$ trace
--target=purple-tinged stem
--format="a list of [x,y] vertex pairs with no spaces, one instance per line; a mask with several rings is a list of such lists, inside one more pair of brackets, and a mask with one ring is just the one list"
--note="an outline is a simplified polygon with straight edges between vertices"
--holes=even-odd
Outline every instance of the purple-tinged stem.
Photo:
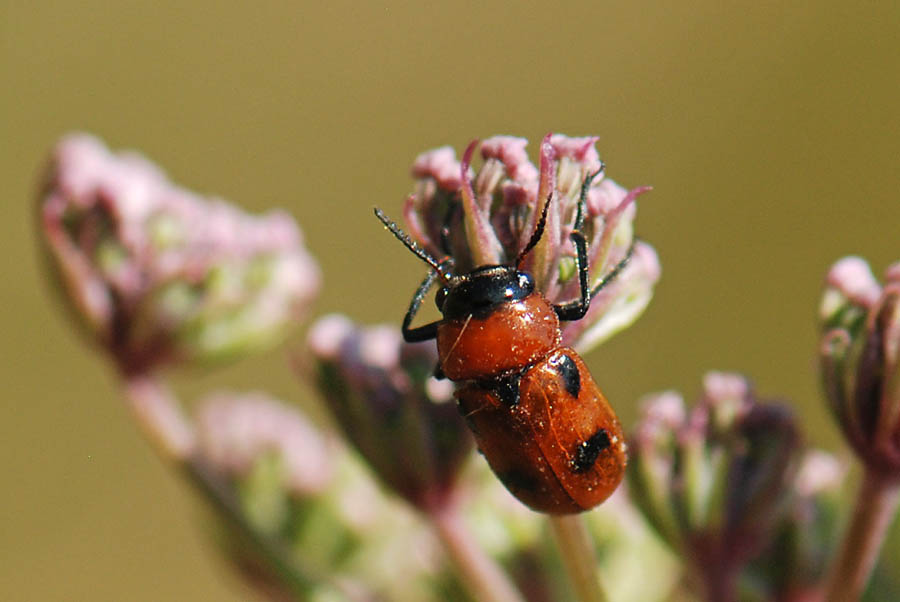
[[599,581],[597,574],[597,568],[598,564],[596,552],[582,515],[550,515],[549,520],[557,541],[563,562],[569,578],[577,597],[580,602],[607,602],[608,599]]
[[443,504],[427,511],[439,537],[474,599],[485,602],[524,602],[523,598],[504,572],[484,551],[475,540],[459,512],[459,508],[455,501],[451,500]]
[[710,602],[736,602],[738,598],[738,580],[740,573],[740,567],[733,564],[711,561],[698,569],[701,592],[705,592],[705,601]]
[[896,513],[900,496],[900,481],[894,476],[889,476],[867,468],[858,495],[853,517],[845,535],[838,557],[831,569],[826,597],[827,602],[846,602],[852,600],[858,600],[863,592],[880,552],[887,531]]

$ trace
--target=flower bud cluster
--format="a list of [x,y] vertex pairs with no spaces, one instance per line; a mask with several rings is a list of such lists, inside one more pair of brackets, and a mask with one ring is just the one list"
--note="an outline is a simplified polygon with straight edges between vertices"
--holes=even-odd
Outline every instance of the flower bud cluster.
[[298,494],[310,494],[319,492],[329,479],[334,463],[330,447],[321,431],[313,425],[297,410],[260,392],[243,393],[216,392],[202,401],[196,413],[196,425],[199,445],[205,458],[228,474],[241,475],[252,471],[254,463],[269,453],[278,457],[283,466],[284,485]]
[[53,266],[80,321],[116,360],[123,371],[134,374],[167,362],[214,359],[246,352],[282,338],[285,328],[298,319],[319,290],[320,275],[317,265],[305,249],[299,228],[288,214],[277,211],[254,217],[219,199],[202,197],[173,185],[159,168],[135,153],[112,154],[99,140],[85,134],[63,138],[53,153],[39,204],[41,224]]
[[308,339],[309,348],[315,360],[315,382],[346,436],[384,483],[416,506],[427,507],[441,503],[450,492],[462,463],[473,447],[472,439],[456,407],[452,382],[433,377],[438,358],[434,342],[412,344],[404,343],[398,329],[391,326],[359,327],[343,316],[331,315],[321,319],[313,326]]
[[628,471],[630,490],[635,503],[668,544],[682,555],[707,588],[710,599],[722,599],[722,591],[732,588],[745,564],[756,557],[772,538],[775,527],[784,516],[790,497],[800,449],[798,431],[793,417],[785,405],[759,402],[745,378],[735,374],[709,373],[704,380],[704,391],[699,403],[688,412],[680,395],[671,391],[655,395],[644,400],[642,417],[630,444],[631,458]]
[[[229,560],[253,587],[276,599],[294,599],[300,593],[303,599],[435,599],[441,583],[455,583],[441,559],[438,542],[429,529],[404,509],[386,499],[342,445],[314,425],[298,409],[260,393],[219,393],[200,401],[195,418],[197,437],[194,464],[213,475],[217,504],[234,504],[234,515],[246,522],[259,545],[249,545],[232,520],[221,523],[221,545]],[[278,568],[289,567],[289,580]]]
[[895,263],[886,270],[884,286],[878,283],[864,259],[851,256],[839,260],[829,271],[820,311],[822,338],[820,349],[820,365],[826,395],[831,410],[849,443],[868,468],[890,479],[900,480],[900,263]]
[[579,282],[576,266],[576,249],[570,237],[579,219],[579,200],[586,183],[582,231],[588,243],[589,284],[594,287],[633,249],[631,258],[621,274],[595,297],[586,317],[563,326],[563,343],[584,352],[631,324],[648,305],[661,270],[654,248],[634,238],[635,198],[648,188],[626,190],[607,177],[595,147],[596,137],[573,138],[559,134],[547,135],[541,143],[539,168],[532,164],[526,152],[527,139],[498,135],[481,142],[482,165],[476,172],[471,169],[476,143],[470,145],[459,162],[452,147],[443,147],[423,153],[414,161],[412,173],[417,185],[405,204],[404,217],[409,234],[434,257],[452,257],[455,273],[464,273],[480,265],[512,263],[528,243],[536,229],[545,202],[549,202],[544,232],[534,249],[524,259],[522,268],[533,275],[538,290],[553,303],[569,302],[579,297]]

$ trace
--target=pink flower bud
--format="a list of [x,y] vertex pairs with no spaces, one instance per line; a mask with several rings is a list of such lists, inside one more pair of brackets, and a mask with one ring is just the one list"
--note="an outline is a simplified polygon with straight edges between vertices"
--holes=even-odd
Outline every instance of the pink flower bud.
[[212,359],[240,354],[281,340],[288,326],[298,321],[319,290],[319,268],[305,249],[299,228],[288,214],[278,211],[255,217],[219,199],[198,196],[171,183],[160,169],[134,153],[112,154],[98,139],[82,134],[65,137],[54,150],[39,205],[45,242],[67,297],[93,336],[110,352],[124,372],[141,372],[164,363]]
[[200,455],[219,471],[235,478],[245,477],[253,470],[257,462],[269,455],[274,455],[282,468],[284,487],[294,495],[309,495],[323,491],[334,473],[333,446],[299,411],[262,393],[257,392],[242,394],[221,392],[210,396],[201,403],[198,410],[196,424]]

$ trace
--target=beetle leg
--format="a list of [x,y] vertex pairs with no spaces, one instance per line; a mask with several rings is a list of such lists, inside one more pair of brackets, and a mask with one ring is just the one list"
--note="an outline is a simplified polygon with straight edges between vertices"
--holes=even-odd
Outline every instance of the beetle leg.
[[438,277],[437,271],[430,271],[416,290],[402,324],[402,333],[403,337],[406,342],[417,342],[431,339],[436,337],[437,333],[437,328],[439,320],[416,328],[409,328],[421,305],[424,298]]
[[582,232],[586,209],[586,197],[591,184],[595,177],[603,171],[604,167],[601,163],[600,169],[593,174],[587,176],[582,184],[577,210],[576,219],[570,237],[576,249],[576,258],[580,289],[580,298],[576,301],[553,306],[560,320],[571,321],[581,319],[588,311],[592,294],[596,292],[591,290],[588,283],[589,271],[586,240]]
[[578,300],[553,306],[560,320],[569,321],[577,320],[583,317],[588,311],[592,297],[615,279],[628,263],[633,254],[636,240],[632,240],[625,257],[616,264],[607,274],[600,278],[596,285],[592,288],[588,288],[589,268],[587,264],[586,241],[581,231],[586,210],[586,197],[592,180],[603,171],[603,164],[599,170],[585,179],[582,186],[574,228],[570,236],[576,248],[577,255],[576,259],[581,294]]
[[588,295],[585,297],[583,288],[581,299],[571,302],[553,306],[560,320],[570,321],[579,319],[585,315],[589,306],[591,298],[608,285],[612,283],[615,279],[627,265],[633,255],[636,241],[635,239],[629,247],[625,257],[621,260],[605,275],[604,275],[594,287],[588,291]]
[[580,231],[576,230],[571,233],[570,237],[576,248],[577,258],[576,258],[580,289],[580,297],[578,300],[563,304],[553,306],[560,320],[570,321],[580,319],[586,314],[590,304],[592,294],[596,291],[591,290],[588,284],[588,272],[586,242],[583,235]]
[[409,343],[425,341],[436,338],[437,334],[437,327],[440,321],[436,321],[413,329],[403,328],[403,335],[404,341]]

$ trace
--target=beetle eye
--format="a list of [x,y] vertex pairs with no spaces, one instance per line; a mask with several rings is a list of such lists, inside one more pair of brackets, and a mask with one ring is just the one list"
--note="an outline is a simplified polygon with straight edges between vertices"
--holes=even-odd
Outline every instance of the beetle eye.
[[443,307],[446,297],[448,288],[444,287],[439,289],[435,297],[435,301],[437,308],[441,311],[443,311]]

